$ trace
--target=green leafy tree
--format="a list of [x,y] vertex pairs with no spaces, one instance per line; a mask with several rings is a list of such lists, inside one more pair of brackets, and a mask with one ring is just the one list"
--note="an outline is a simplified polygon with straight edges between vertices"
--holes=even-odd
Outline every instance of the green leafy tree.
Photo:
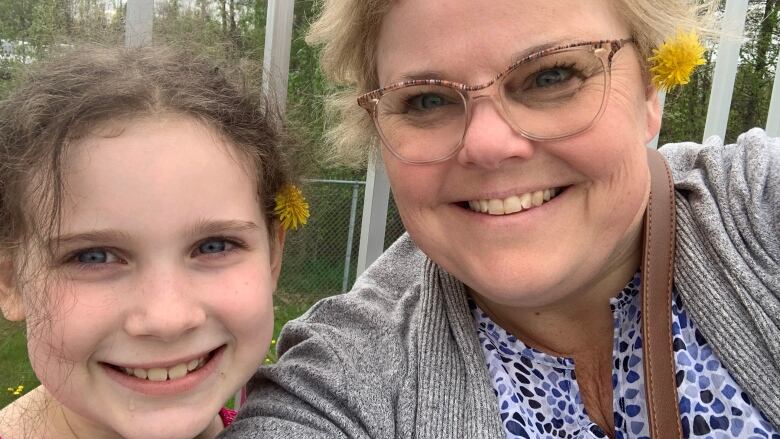
[[[739,134],[755,126],[765,127],[775,73],[774,69],[780,47],[780,26],[778,26],[778,12],[780,8],[780,0],[750,0],[745,27],[746,38],[741,50],[739,63],[725,138],[726,143],[733,142]],[[698,141],[702,139],[707,113],[715,60],[712,52],[707,52],[706,64],[696,71],[688,85],[676,89],[668,93],[659,144],[689,140]]]
[[740,64],[737,75],[726,137],[730,141],[734,139],[741,133],[755,126],[765,126],[770,100],[773,81],[775,76],[774,67],[778,55],[780,31],[778,27],[778,13],[780,6],[779,0],[766,0],[762,2],[753,2],[749,10],[746,26],[747,38],[740,55]]

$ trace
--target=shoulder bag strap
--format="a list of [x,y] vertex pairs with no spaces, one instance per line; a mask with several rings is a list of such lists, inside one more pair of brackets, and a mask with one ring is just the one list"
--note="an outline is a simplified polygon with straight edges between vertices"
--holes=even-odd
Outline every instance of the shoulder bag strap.
[[670,171],[666,162],[659,152],[653,149],[648,149],[648,161],[651,177],[651,191],[644,219],[644,253],[642,269],[642,321],[646,402],[648,409],[651,438],[656,439],[682,438],[675,379],[675,365],[672,343],[672,282],[675,245],[675,211],[673,182]]

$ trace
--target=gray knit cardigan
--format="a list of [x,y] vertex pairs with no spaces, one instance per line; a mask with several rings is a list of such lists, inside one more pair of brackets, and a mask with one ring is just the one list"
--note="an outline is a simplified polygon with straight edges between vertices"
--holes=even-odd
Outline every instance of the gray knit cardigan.
[[[222,435],[227,438],[421,438],[505,438],[495,397],[467,303],[463,284],[425,257],[407,236],[403,236],[357,280],[352,292],[322,300],[283,330],[278,344],[279,364],[261,368],[250,383],[250,397],[235,423]],[[668,145],[660,149],[671,165],[675,181],[678,231],[674,281],[689,314],[737,381],[776,427],[780,425],[780,166],[780,139],[768,139],[762,130],[754,129],[740,136],[736,145],[722,146],[714,138],[705,147],[691,143]]]

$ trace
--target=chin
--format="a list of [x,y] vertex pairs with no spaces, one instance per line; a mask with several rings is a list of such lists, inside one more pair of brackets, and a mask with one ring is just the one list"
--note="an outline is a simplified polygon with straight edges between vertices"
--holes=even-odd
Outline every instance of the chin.
[[206,430],[218,415],[219,408],[211,409],[200,408],[196,411],[188,410],[184,407],[176,407],[174,402],[170,407],[159,410],[151,410],[145,413],[132,413],[128,406],[128,414],[130,418],[121,420],[119,425],[115,425],[114,430],[122,437],[128,439],[190,439],[195,438]]
[[[463,277],[457,276],[472,292],[488,301],[505,306],[524,308],[533,308],[546,306],[564,299],[567,291],[564,284],[575,273],[569,273],[566,277],[558,264],[534,264],[517,261],[513,263],[502,263],[498,262],[478,267],[474,267],[475,271],[462,273]],[[526,267],[521,270],[516,267]]]
[[142,426],[139,425],[131,426],[130,431],[117,431],[122,437],[128,439],[190,439],[195,438],[206,430],[217,414],[215,413],[209,420],[207,424],[202,426],[186,425],[171,425],[177,423],[184,422],[184,420],[175,420],[171,419],[163,423],[155,423]]

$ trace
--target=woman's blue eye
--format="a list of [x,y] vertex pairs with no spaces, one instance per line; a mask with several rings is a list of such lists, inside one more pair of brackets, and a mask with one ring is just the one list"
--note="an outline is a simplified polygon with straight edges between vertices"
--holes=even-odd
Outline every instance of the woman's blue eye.
[[201,254],[206,254],[220,253],[233,249],[233,244],[225,240],[214,239],[212,240],[206,241],[199,245],[198,250]]
[[535,81],[535,85],[541,87],[546,87],[554,85],[567,80],[573,75],[571,69],[565,68],[555,68],[543,71],[537,74]]
[[81,252],[77,255],[77,259],[79,263],[88,264],[102,264],[112,262],[114,262],[118,259],[114,255],[107,251],[103,249],[90,249],[85,251]]
[[416,97],[412,100],[412,106],[416,109],[421,110],[425,110],[440,107],[446,104],[446,100],[443,96],[436,94],[423,94]]

